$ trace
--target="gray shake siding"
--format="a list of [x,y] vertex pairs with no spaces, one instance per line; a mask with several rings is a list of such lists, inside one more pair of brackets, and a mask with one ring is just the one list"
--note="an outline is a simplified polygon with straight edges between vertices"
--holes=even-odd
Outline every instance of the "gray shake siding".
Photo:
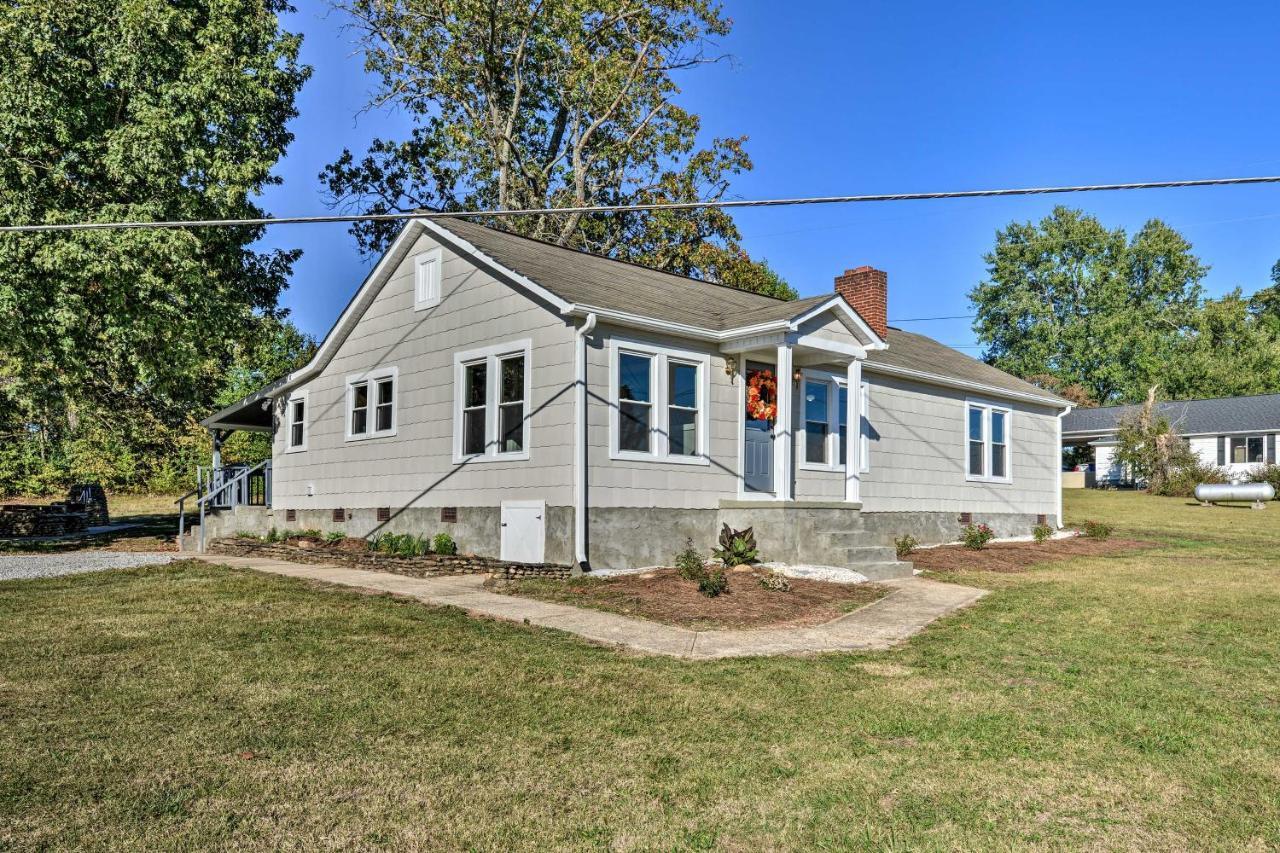
[[[437,244],[425,235],[417,241],[322,374],[303,386],[309,400],[307,451],[285,452],[285,429],[278,430],[275,441],[273,504],[279,508],[496,506],[504,499],[544,499],[550,505],[572,505],[573,331],[559,316],[447,250],[443,257],[440,305],[415,312],[413,256]],[[532,381],[530,459],[453,464],[454,354],[520,339],[532,341],[529,369]],[[389,365],[398,368],[396,435],[346,441],[346,377]],[[309,483],[315,495],[305,494]]]
[[[864,368],[864,377],[870,384],[870,471],[863,474],[862,496],[864,512],[918,512],[924,509],[947,512],[1056,514],[1058,448],[1056,428],[1057,413],[1048,408],[1001,400],[992,396],[929,385],[878,374]],[[970,399],[991,400],[1012,409],[1012,483],[968,482],[965,477],[965,401]]]

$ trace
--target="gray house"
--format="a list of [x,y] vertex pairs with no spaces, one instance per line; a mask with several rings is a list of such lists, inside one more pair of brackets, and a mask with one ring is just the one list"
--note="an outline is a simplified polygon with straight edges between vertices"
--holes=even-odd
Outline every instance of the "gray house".
[[[1280,433],[1280,394],[1164,402],[1156,403],[1156,409],[1187,442],[1202,464],[1217,466],[1232,480],[1245,480],[1257,467],[1277,462],[1276,436]],[[1088,447],[1092,449],[1096,482],[1100,486],[1126,485],[1131,481],[1122,465],[1115,460],[1116,437],[1121,421],[1139,411],[1140,405],[1074,409],[1063,420],[1063,448]]]
[[236,429],[274,433],[273,459],[259,468],[215,470],[204,534],[268,527],[340,530],[362,537],[379,531],[450,532],[464,550],[511,559],[618,569],[668,563],[689,537],[706,550],[722,524],[753,526],[766,559],[857,567],[890,561],[893,536],[910,533],[925,543],[954,540],[964,519],[991,524],[1001,534],[1026,534],[1038,520],[1060,523],[1060,421],[1068,402],[922,336],[886,326],[886,274],[865,266],[840,275],[831,294],[787,302],[531,240],[465,221],[424,217],[409,223],[359,289],[309,364],[203,421],[219,438]]

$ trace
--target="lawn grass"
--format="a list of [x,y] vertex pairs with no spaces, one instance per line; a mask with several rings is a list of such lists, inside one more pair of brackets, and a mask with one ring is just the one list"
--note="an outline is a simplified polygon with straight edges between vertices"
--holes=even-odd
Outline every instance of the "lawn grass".
[[1280,625],[1279,504],[1263,512],[1198,507],[1137,494],[1071,492],[1067,517],[1114,521],[1119,534],[1162,542],[1157,549],[1054,563],[1022,574],[964,573],[954,578],[995,592],[891,652],[693,663],[620,654],[552,631],[469,618],[462,612],[194,564],[0,585],[0,846],[150,848],[435,848],[1006,849],[1020,846],[1155,849],[1265,849],[1280,845]]

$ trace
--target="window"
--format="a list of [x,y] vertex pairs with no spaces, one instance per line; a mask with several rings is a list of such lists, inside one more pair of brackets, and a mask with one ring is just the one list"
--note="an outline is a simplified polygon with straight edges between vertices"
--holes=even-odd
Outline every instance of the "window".
[[618,446],[620,450],[649,454],[651,445],[651,412],[652,408],[651,391],[652,357],[631,353],[622,353],[619,360],[618,392],[620,421]]
[[437,248],[414,257],[415,283],[415,297],[414,306],[415,310],[423,310],[439,304],[441,297],[441,280],[442,252]]
[[393,367],[379,369],[363,375],[348,377],[347,382],[348,415],[347,422],[347,440],[354,440],[394,435],[396,431],[395,412],[397,369]]
[[679,456],[694,456],[699,452],[698,431],[698,364],[672,360],[668,362],[668,378],[669,398],[668,408],[669,454]]
[[1231,436],[1230,441],[1230,460],[1231,464],[1256,463],[1263,463],[1265,458],[1265,442],[1263,436]]
[[611,345],[611,455],[616,458],[707,464],[705,405],[708,393],[709,359],[707,355],[615,340]]
[[[803,406],[803,426],[800,438],[803,454],[800,467],[805,470],[844,470],[848,456],[848,394],[846,381],[840,375],[819,371],[805,371]],[[863,383],[861,389],[860,409],[862,416],[858,447],[854,448],[862,472],[868,471],[866,420],[868,400],[868,385]]]
[[[805,416],[805,461],[814,464],[829,465],[830,403],[830,381],[817,381],[806,379],[805,384],[804,408]],[[847,395],[840,394],[836,397],[842,397],[847,400]]]
[[528,458],[529,438],[530,357],[531,343],[525,340],[457,354],[455,358],[455,426],[454,463]]
[[971,402],[966,404],[966,475],[969,480],[993,482],[1007,482],[1011,481],[1009,427],[1011,415],[1010,410],[990,405]]
[[297,392],[288,399],[286,407],[286,421],[287,427],[286,450],[290,452],[305,450],[307,443],[306,417],[307,401],[307,391]]

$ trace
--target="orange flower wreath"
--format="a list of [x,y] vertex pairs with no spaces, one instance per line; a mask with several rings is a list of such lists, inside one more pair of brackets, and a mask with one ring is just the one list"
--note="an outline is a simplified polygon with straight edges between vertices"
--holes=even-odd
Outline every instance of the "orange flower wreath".
[[774,421],[777,415],[776,393],[777,383],[772,372],[768,370],[761,370],[753,373],[749,376],[746,394],[746,409],[749,416],[753,419],[757,420]]

